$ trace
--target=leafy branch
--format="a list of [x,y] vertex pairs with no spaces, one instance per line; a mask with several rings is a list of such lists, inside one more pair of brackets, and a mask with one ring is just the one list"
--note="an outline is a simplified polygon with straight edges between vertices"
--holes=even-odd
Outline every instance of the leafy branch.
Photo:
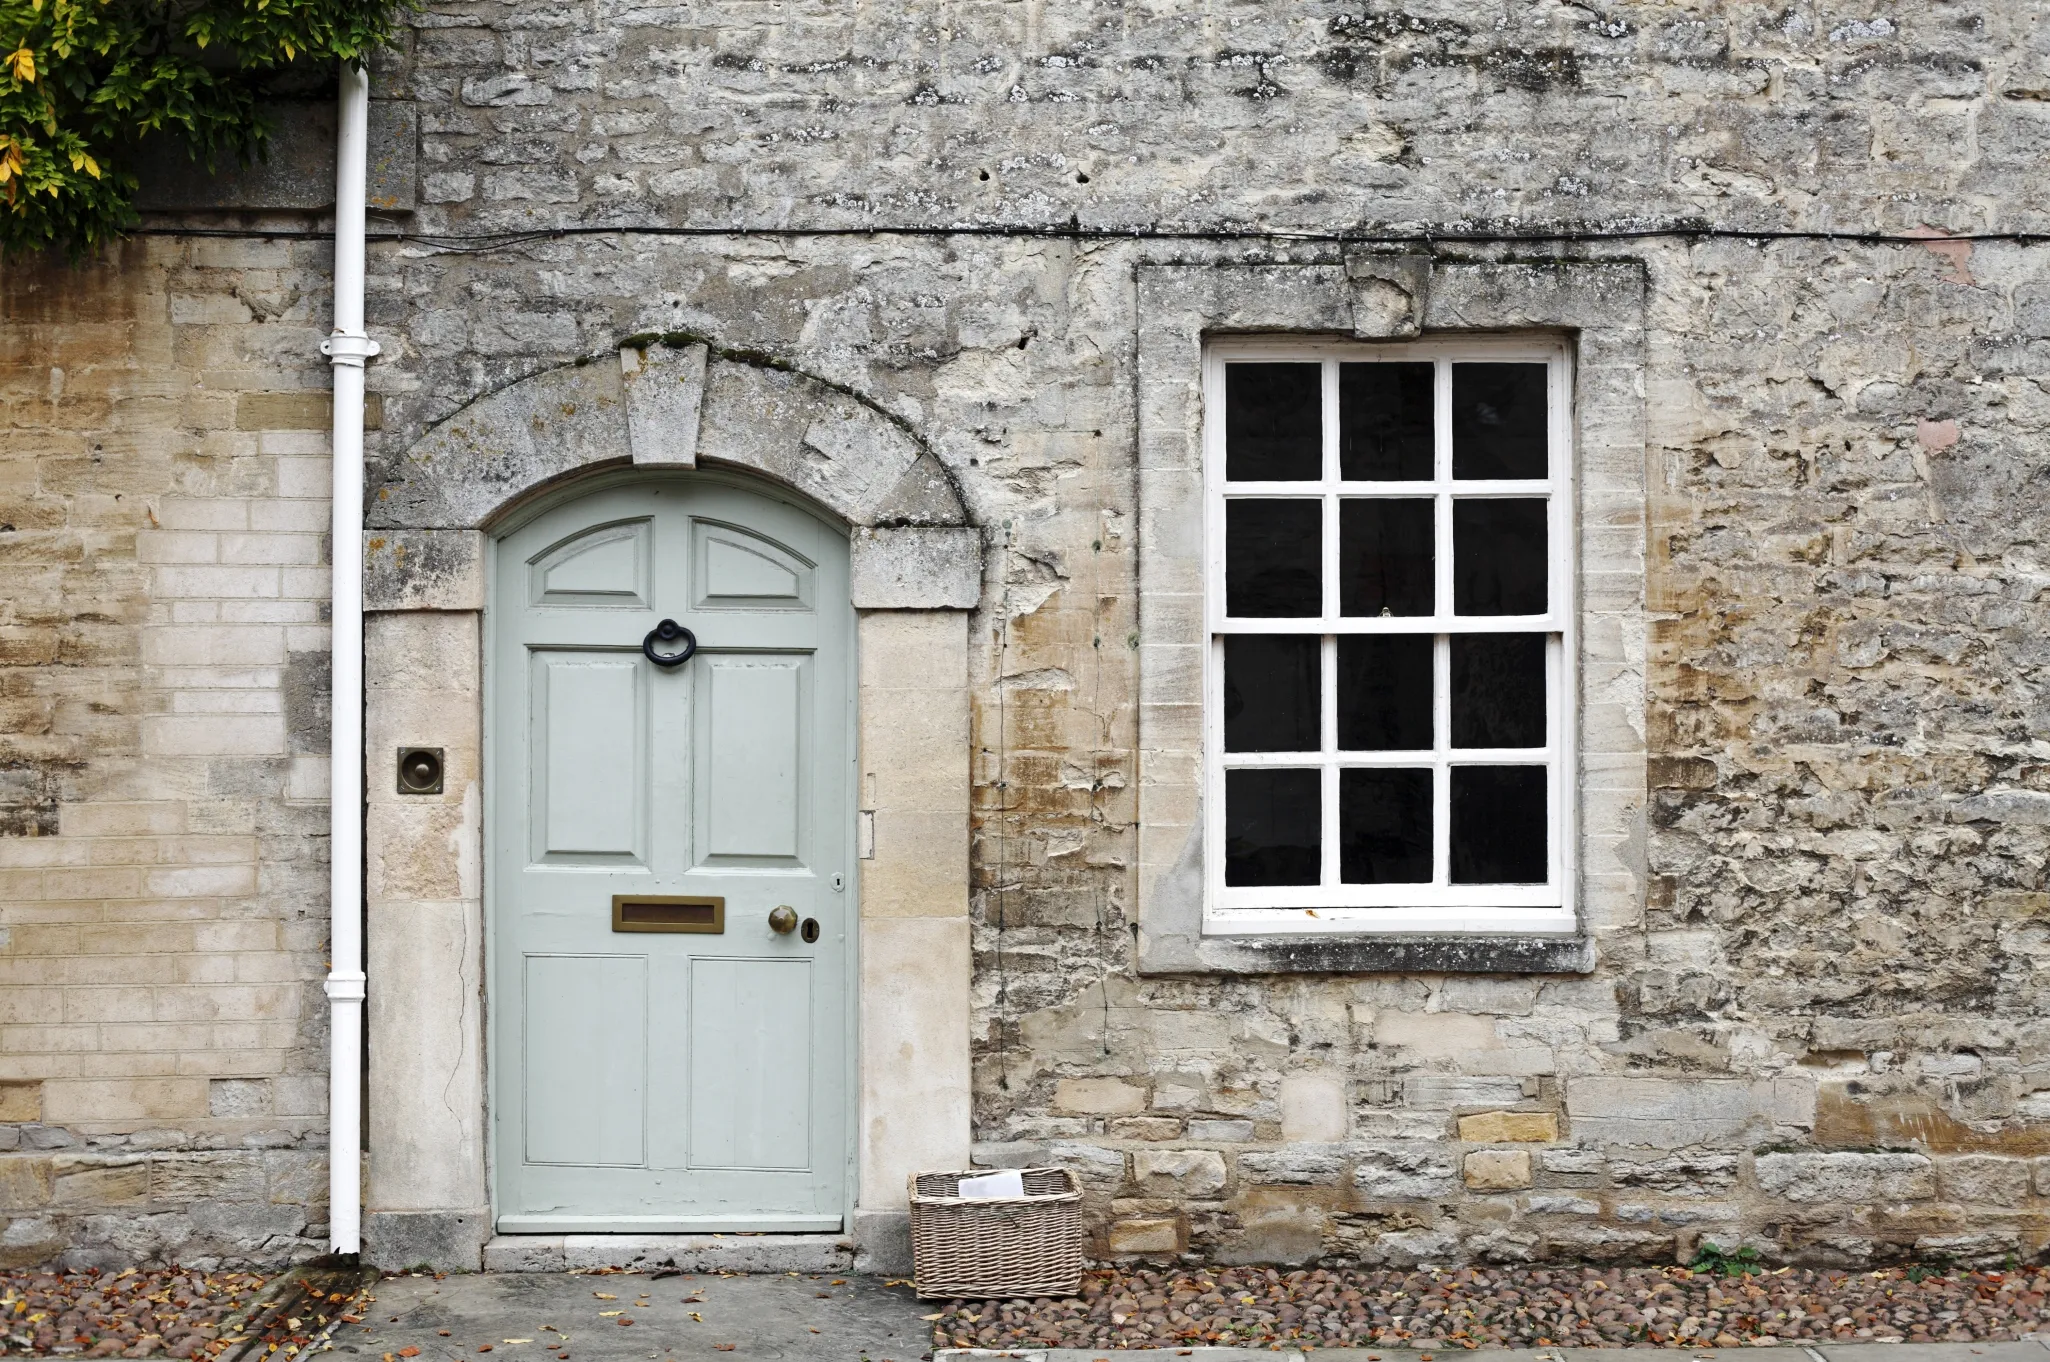
[[210,169],[227,156],[248,160],[261,154],[269,130],[258,105],[273,79],[298,62],[360,61],[391,38],[407,0],[0,0],[0,254],[59,248],[76,258],[135,225],[136,157],[159,153],[171,134]]

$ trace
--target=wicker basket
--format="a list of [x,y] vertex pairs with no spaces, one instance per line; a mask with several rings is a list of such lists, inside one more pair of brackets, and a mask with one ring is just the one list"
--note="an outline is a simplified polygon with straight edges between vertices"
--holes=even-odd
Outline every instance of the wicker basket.
[[917,1294],[926,1298],[1006,1298],[1075,1295],[1079,1290],[1083,1261],[1080,1189],[1072,1174],[1061,1168],[1022,1169],[1023,1197],[965,1200],[956,1193],[961,1179],[985,1175],[989,1170],[916,1174],[910,1180],[910,1218]]

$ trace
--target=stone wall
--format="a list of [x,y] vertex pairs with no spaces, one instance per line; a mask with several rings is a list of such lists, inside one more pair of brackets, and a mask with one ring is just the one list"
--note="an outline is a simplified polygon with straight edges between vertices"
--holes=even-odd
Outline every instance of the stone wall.
[[[1710,234],[1439,246],[1441,259],[1634,259],[1648,277],[1645,483],[1651,547],[1642,676],[1651,796],[1609,854],[1640,910],[1596,924],[1593,974],[1141,977],[1134,970],[1137,724],[1135,267],[1146,261],[1342,264],[1341,233],[1550,228],[1599,235],[1658,225],[1907,232],[2050,231],[2029,177],[2050,141],[2050,32],[2019,5],[1532,3],[887,6],[435,1],[382,93],[419,101],[423,232],[469,237],[374,247],[371,320],[386,427],[373,441],[375,490],[428,428],[482,395],[650,332],[687,331],[838,383],[902,417],[949,467],[992,546],[983,606],[975,617],[975,1130],[987,1160],[1059,1159],[1085,1174],[1096,1251],[1253,1259],[1670,1258],[1703,1237],[1812,1261],[2035,1255],[2050,1232],[2050,1031],[2038,962],[2050,961],[2050,783],[2041,713],[2044,374],[2050,357],[2050,247],[2010,242],[1719,239]],[[227,282],[199,290],[229,317],[218,346],[278,366],[249,387],[316,384],[291,308],[244,321]],[[280,867],[254,899],[219,899],[282,932],[298,982],[317,969],[317,892]],[[282,721],[276,749],[218,761],[283,782],[247,799],[253,825],[302,817]],[[45,446],[44,383],[10,327],[13,449]],[[210,497],[264,506],[285,466],[252,444],[247,484],[188,468]],[[185,766],[116,734],[128,802]],[[131,253],[121,282],[180,278],[198,244]],[[117,597],[139,622],[150,590],[132,557]],[[315,827],[275,839],[286,866],[312,862]],[[184,1108],[124,1128],[213,1130]],[[212,810],[205,762],[175,797]],[[289,1074],[315,1042],[298,1034],[272,1054]]]
[[140,240],[86,267],[8,260],[0,296],[0,860],[0,1267],[56,1259],[78,1265],[175,1258],[192,1264],[274,1262],[319,1251],[325,1227],[325,998],[326,885],[328,408],[317,345],[326,308],[326,248],[310,244]]
[[[377,378],[392,399],[384,459],[477,394],[648,330],[686,329],[841,382],[906,418],[947,462],[992,541],[992,573],[976,623],[976,1134],[989,1160],[1059,1159],[1085,1171],[1097,1251],[1408,1262],[1466,1257],[1672,1257],[1703,1236],[1815,1260],[2033,1253],[2049,1231],[2028,1160],[2050,1152],[2050,1030],[2043,1025],[2045,778],[2035,691],[2042,508],[2032,454],[2050,409],[2032,374],[2050,352],[2050,251],[2028,246],[1690,239],[1441,247],[1441,258],[1631,258],[1648,269],[1650,634],[1640,642],[1652,796],[1604,868],[1635,885],[1636,913],[1594,926],[1600,962],[1591,976],[1139,977],[1134,970],[1137,741],[1134,269],[1141,261],[1338,263],[1342,247],[1257,231],[1627,229],[1657,222],[1779,229],[2040,230],[2047,220],[2021,178],[2049,135],[2050,35],[2009,6],[1317,5],[887,7],[433,4],[406,76],[423,109],[423,228],[460,234],[610,224],[822,228],[978,226],[991,234],[604,236],[500,244],[483,263],[419,249],[388,253],[378,318],[407,344]],[[1072,224],[1110,239],[1036,239],[1011,230]]]
[[[1670,1258],[1703,1237],[1811,1260],[2033,1254],[2047,1230],[2028,1159],[2050,1152],[2050,1030],[2039,1019],[2043,854],[2033,713],[2037,503],[2025,442],[2043,429],[2044,397],[2023,366],[2041,354],[2050,252],[2013,246],[1947,247],[1663,242],[1631,245],[1651,279],[1647,694],[1652,800],[1620,856],[1642,910],[1599,926],[1592,976],[1137,978],[1132,967],[1134,790],[1146,767],[1135,746],[1132,268],[1157,245],[864,241],[545,243],[498,255],[488,275],[467,259],[420,258],[387,275],[386,324],[444,329],[483,283],[522,299],[589,354],[662,318],[846,383],[911,419],[950,465],[993,541],[993,574],[976,625],[976,1131],[989,1160],[1059,1159],[1089,1175],[1098,1250],[1408,1262],[1469,1256]],[[390,391],[389,459],[471,375],[566,362],[574,352],[527,340],[511,355],[423,343],[378,375]],[[1260,254],[1335,261],[1337,247],[1299,246]]]

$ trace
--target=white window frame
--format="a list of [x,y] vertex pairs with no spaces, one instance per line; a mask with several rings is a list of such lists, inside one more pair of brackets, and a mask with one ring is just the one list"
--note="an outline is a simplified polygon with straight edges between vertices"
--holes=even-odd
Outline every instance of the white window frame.
[[[1574,929],[1579,833],[1577,787],[1577,539],[1571,356],[1562,338],[1505,336],[1388,344],[1278,337],[1219,338],[1206,344],[1203,357],[1204,645],[1203,712],[1204,934],[1547,933]],[[1323,499],[1323,615],[1315,619],[1227,618],[1224,613],[1224,365],[1236,361],[1323,363],[1323,480],[1316,482],[1234,482],[1231,495]],[[1304,754],[1223,752],[1223,636],[1232,633],[1313,632],[1322,635],[1321,735],[1323,884],[1315,886],[1230,887],[1224,884],[1225,769],[1261,765],[1303,768]],[[1548,764],[1548,879],[1544,885],[1466,886],[1446,884],[1449,840],[1449,634],[1539,632],[1547,633],[1547,743],[1544,750],[1462,751],[1458,764]],[[1434,747],[1430,753],[1336,753],[1336,635],[1369,633],[1434,634]],[[1436,616],[1350,617],[1339,615],[1339,495],[1435,497]],[[1452,480],[1451,364],[1458,362],[1542,362],[1548,367],[1549,472],[1544,481]],[[1339,362],[1434,362],[1435,477],[1430,482],[1344,482],[1339,476]],[[1545,614],[1523,616],[1452,616],[1452,496],[1548,498],[1549,600]],[[1340,885],[1339,770],[1351,767],[1429,765],[1434,771],[1432,884]]]

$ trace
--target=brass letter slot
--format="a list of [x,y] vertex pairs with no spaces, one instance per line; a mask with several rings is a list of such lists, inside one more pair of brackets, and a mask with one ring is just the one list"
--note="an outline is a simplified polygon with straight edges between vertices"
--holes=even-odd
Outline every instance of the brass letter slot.
[[660,896],[638,897],[617,895],[612,898],[612,931],[617,932],[651,932],[724,934],[724,897],[690,897]]

